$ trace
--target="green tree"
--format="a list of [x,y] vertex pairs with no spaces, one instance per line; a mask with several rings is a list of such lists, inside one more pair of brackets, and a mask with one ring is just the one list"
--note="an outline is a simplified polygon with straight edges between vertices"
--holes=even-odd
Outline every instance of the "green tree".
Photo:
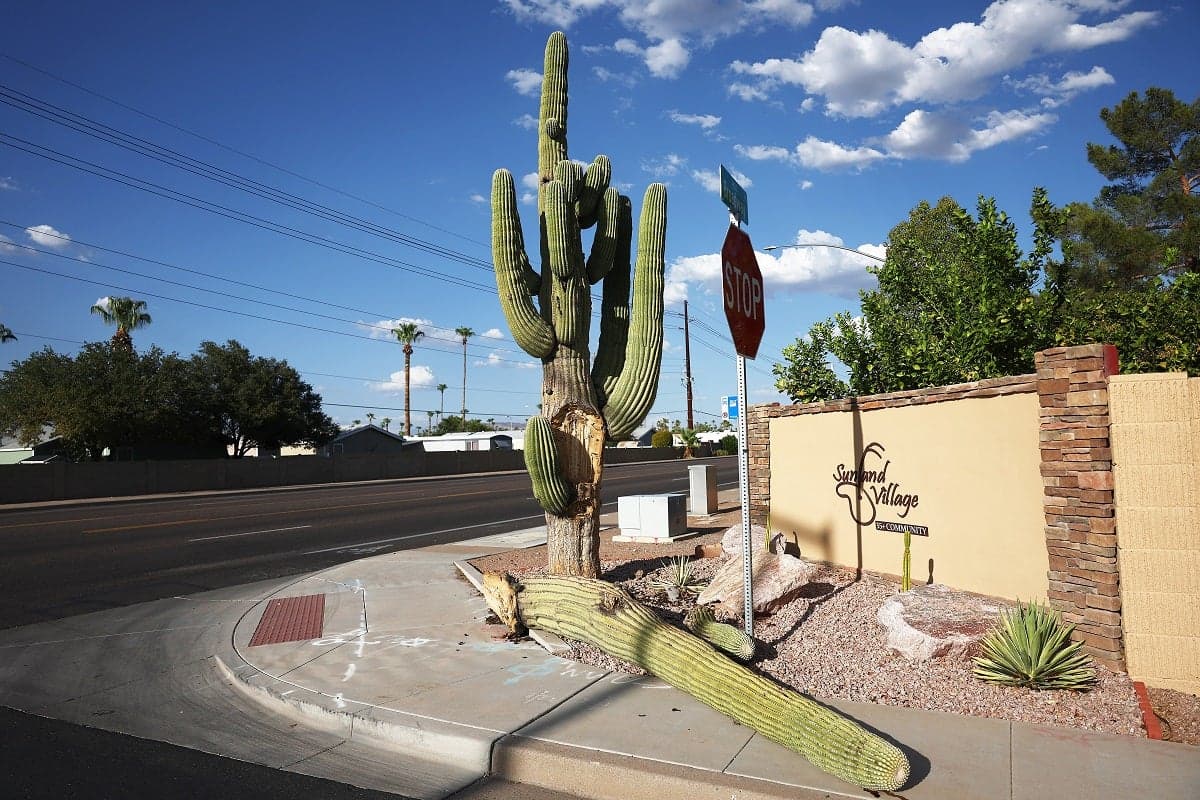
[[383,417],[381,421],[381,425],[385,431],[389,430],[389,427],[392,421],[391,417]]
[[[943,197],[935,207],[923,201],[889,234],[886,263],[868,268],[878,279],[879,289],[860,292],[862,317],[843,312],[812,326],[807,336],[784,348],[784,361],[774,367],[778,389],[799,402],[949,384],[1030,371],[1034,352],[1048,339],[1034,289],[1054,240],[1045,227],[1046,192],[1038,188],[1033,197],[1036,227],[1034,251],[1024,260],[1016,241],[1017,229],[1005,213],[997,209],[994,199],[979,197],[974,217],[950,197]],[[848,379],[843,381],[829,364],[831,355],[847,367]]]
[[146,302],[128,297],[104,297],[90,308],[90,313],[99,316],[104,323],[117,326],[111,341],[113,345],[128,350],[133,350],[131,331],[151,324],[152,318],[146,310],[147,306]]
[[1177,99],[1170,90],[1149,87],[1143,95],[1133,92],[1112,108],[1103,108],[1099,115],[1118,144],[1087,143],[1087,160],[1110,182],[1092,204],[1070,203],[1062,247],[1072,280],[1066,288],[1098,289],[1110,284],[1125,289],[1160,275],[1169,276],[1200,270],[1200,198],[1195,194],[1200,166],[1200,98],[1189,104]]
[[657,448],[668,447],[672,446],[673,436],[671,432],[664,428],[656,428],[651,438],[651,446]]
[[6,325],[0,324],[0,343],[6,343],[10,341],[14,341],[18,338],[13,333]]
[[413,344],[424,336],[424,332],[420,330],[418,325],[413,322],[405,322],[391,330],[403,347],[404,359],[404,389],[405,393],[404,406],[404,436],[411,436],[410,388],[411,358],[414,351]]
[[439,383],[436,387],[440,394],[439,420],[444,416],[444,393],[448,387],[445,383]]
[[222,346],[210,341],[203,342],[191,361],[202,407],[207,414],[212,428],[233,451],[234,457],[241,457],[253,447],[272,449],[288,445],[320,445],[337,435],[339,429],[322,410],[321,398],[286,361],[252,356],[247,348],[233,339]]
[[463,349],[463,367],[462,400],[462,418],[466,420],[467,412],[466,394],[467,380],[467,345],[470,338],[477,334],[472,328],[465,326],[457,327],[455,331],[460,338]]
[[681,431],[680,435],[684,448],[683,458],[690,458],[694,457],[694,449],[698,447],[700,443],[698,433],[695,429],[688,428]]
[[467,433],[491,431],[495,429],[482,420],[474,419],[467,419],[464,426],[463,417],[455,415],[443,417],[432,431],[433,435],[442,435],[448,433]]

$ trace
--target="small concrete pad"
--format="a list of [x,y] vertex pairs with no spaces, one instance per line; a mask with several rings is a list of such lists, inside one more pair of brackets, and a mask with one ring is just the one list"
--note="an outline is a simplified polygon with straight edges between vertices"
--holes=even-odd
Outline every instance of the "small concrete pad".
[[[825,703],[892,741],[908,755],[911,767],[910,782],[898,792],[909,800],[933,799],[942,800],[1010,800],[1009,751],[1009,723],[1001,720],[975,718],[882,705],[838,701]],[[727,769],[726,773],[760,778],[857,798],[868,798],[872,795],[818,769],[803,757],[756,734],[753,739]]]
[[642,678],[617,672],[592,685],[549,713],[517,731],[517,736],[548,742],[673,763],[719,772],[739,753],[754,732],[656,678]]
[[1200,796],[1200,748],[1176,743],[1151,741],[1139,738],[1086,732],[1070,728],[1030,725],[1014,723],[1012,727],[1012,800],[1035,800],[1052,797],[1152,798],[1158,800],[1194,800]]

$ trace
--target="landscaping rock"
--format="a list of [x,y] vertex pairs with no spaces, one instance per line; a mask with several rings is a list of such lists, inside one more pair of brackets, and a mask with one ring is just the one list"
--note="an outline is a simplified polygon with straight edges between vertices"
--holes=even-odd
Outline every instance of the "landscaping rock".
[[887,646],[912,661],[949,656],[964,656],[993,626],[1006,606],[1000,601],[956,590],[941,584],[919,586],[891,597],[882,604],[877,614],[877,622],[887,629]]
[[[813,565],[791,555],[770,553],[760,548],[755,551],[752,562],[752,597],[755,613],[768,614],[787,604],[802,587],[809,582],[816,569]],[[714,575],[708,586],[702,591],[697,600],[698,604],[718,603],[723,612],[735,616],[743,615],[743,564],[740,556],[726,561]]]
[[[724,556],[736,558],[740,556],[742,551],[743,531],[742,525],[740,521],[724,532],[721,544]],[[766,535],[766,527],[761,525],[751,525],[751,538],[752,552],[756,554],[763,548]],[[772,550],[782,551],[782,547],[777,545],[782,542],[782,534],[776,533],[772,536],[773,542]]]

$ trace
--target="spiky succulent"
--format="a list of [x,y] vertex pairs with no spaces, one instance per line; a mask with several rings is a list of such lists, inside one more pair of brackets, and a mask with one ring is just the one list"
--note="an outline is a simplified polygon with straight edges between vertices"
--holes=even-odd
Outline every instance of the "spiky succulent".
[[696,580],[692,573],[692,563],[688,557],[682,555],[663,562],[663,568],[651,580],[651,585],[668,591],[674,590],[681,594],[699,594],[705,587],[705,582]]
[[1017,607],[1003,614],[1000,620],[981,642],[982,654],[974,659],[974,675],[983,681],[1035,689],[1062,689],[1085,690],[1095,682],[1095,670],[1088,655],[1081,650],[1081,642],[1071,642],[1069,637],[1075,626],[1063,622],[1058,613],[1037,603],[1022,604],[1018,602]]

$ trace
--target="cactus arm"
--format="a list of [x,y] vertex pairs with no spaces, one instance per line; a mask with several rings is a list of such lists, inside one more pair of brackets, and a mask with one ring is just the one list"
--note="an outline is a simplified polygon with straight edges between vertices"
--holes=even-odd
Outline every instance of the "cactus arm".
[[538,171],[543,184],[553,179],[556,166],[567,158],[567,88],[568,50],[565,35],[557,30],[548,39],[545,51],[542,89],[539,115]]
[[632,242],[632,220],[631,205],[628,197],[619,195],[617,213],[617,243],[613,265],[604,279],[599,340],[591,374],[598,405],[603,407],[609,395],[615,387],[623,368],[628,335],[630,282],[631,272],[630,250]]
[[611,163],[607,156],[600,154],[588,167],[582,183],[576,209],[581,230],[589,228],[597,222],[602,211],[601,202],[609,186],[611,178]]
[[[600,204],[601,208],[597,218],[598,223],[586,265],[588,284],[593,285],[605,278],[613,266],[618,249],[621,207],[619,194],[616,189],[611,187],[605,191]],[[628,252],[628,243],[625,250]]]
[[550,357],[554,351],[556,343],[553,330],[539,314],[530,297],[527,274],[534,274],[524,248],[513,177],[509,171],[501,169],[494,173],[492,196],[492,241],[494,270],[502,308],[515,342],[532,356],[543,359]]
[[661,679],[772,740],[804,756],[816,766],[852,784],[874,790],[897,790],[907,781],[910,770],[907,757],[898,748],[836,712],[748,670],[689,633],[667,624],[620,588],[598,580],[575,577],[531,578],[519,584],[509,576],[484,576],[485,600],[514,631],[522,627],[537,628],[592,644],[614,656],[637,664]]
[[647,187],[639,227],[638,250],[626,353],[621,373],[606,401],[603,412],[611,440],[626,438],[643,420],[653,404],[657,392],[663,341],[663,302],[666,214],[666,192],[664,184],[656,183]]
[[717,622],[713,611],[710,606],[700,605],[689,610],[683,619],[686,628],[714,646],[726,652],[741,661],[748,661],[754,657],[756,647],[754,640],[741,629],[724,623]]
[[574,213],[574,209],[566,188],[559,180],[554,180],[544,186],[545,217],[550,271],[554,275],[551,296],[551,321],[559,342],[579,349],[586,348],[590,319],[590,294],[586,284],[579,232]]
[[574,496],[573,488],[561,475],[553,427],[544,416],[532,416],[526,426],[524,457],[535,497],[543,509],[553,514],[562,514]]

